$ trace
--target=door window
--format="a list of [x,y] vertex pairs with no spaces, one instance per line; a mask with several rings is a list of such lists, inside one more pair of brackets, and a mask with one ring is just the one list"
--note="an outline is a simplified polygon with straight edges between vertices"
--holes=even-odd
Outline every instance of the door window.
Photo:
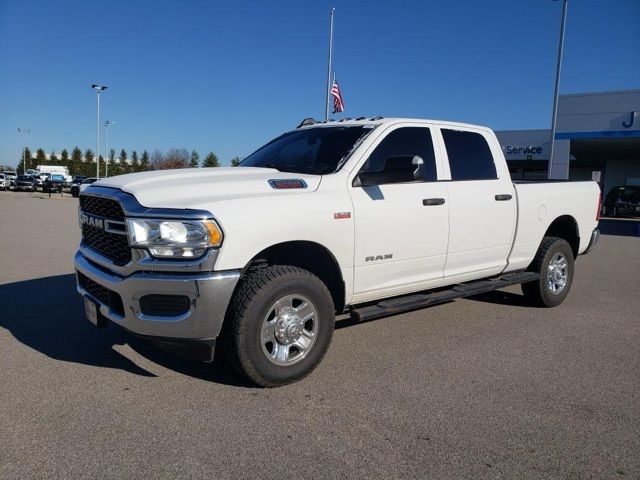
[[[401,127],[388,134],[375,149],[362,167],[361,172],[371,172],[383,170],[388,159],[394,166],[405,161],[411,163],[414,156],[418,156],[422,158],[424,162],[423,171],[423,181],[436,181],[437,177],[434,151],[431,133],[429,128],[421,127]],[[387,168],[391,165],[387,164]]]
[[442,133],[448,157],[452,180],[473,180],[496,179],[497,175],[494,160],[489,147],[483,135],[475,132],[446,129],[442,129]]

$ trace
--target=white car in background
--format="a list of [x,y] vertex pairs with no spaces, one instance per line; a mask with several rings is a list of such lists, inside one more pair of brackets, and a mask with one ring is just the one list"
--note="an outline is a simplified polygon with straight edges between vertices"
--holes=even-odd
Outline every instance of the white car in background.
[[4,171],[3,174],[5,178],[5,190],[9,190],[11,186],[15,181],[17,177],[17,173],[13,171]]
[[82,181],[82,182],[79,187],[79,192],[81,193],[85,191],[90,185],[98,180],[98,179],[94,177],[90,177]]

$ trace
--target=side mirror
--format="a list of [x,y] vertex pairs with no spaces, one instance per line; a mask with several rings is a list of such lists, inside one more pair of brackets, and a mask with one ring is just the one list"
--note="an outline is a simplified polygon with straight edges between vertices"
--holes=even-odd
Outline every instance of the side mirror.
[[419,156],[394,156],[386,159],[382,170],[364,172],[360,172],[353,182],[353,187],[367,187],[384,184],[399,183],[406,183],[416,181],[420,181],[424,179],[424,160]]
[[415,168],[413,172],[413,179],[417,181],[424,179],[424,171],[425,169],[424,164],[424,160],[419,156],[417,155],[412,157],[412,164]]

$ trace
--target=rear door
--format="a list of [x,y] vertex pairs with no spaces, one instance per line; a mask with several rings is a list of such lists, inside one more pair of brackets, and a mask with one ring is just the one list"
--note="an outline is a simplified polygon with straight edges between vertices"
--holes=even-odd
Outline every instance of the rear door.
[[485,130],[459,127],[441,127],[439,138],[443,146],[443,152],[449,171],[449,181],[446,182],[450,206],[450,232],[444,276],[459,281],[497,274],[505,268],[514,237],[516,220],[516,204],[515,191],[505,162],[495,162],[503,158],[494,136]]
[[[441,281],[446,258],[449,229],[449,210],[447,188],[446,184],[438,182],[438,175],[442,175],[442,168],[434,149],[434,129],[422,124],[392,126],[376,141],[365,155],[366,161],[358,167],[350,178],[348,187],[353,203],[355,226],[354,301],[361,301],[418,290],[427,286],[434,280]],[[424,175],[420,181],[389,183],[367,187],[353,186],[355,173],[381,170],[387,158],[420,156],[424,162]]]

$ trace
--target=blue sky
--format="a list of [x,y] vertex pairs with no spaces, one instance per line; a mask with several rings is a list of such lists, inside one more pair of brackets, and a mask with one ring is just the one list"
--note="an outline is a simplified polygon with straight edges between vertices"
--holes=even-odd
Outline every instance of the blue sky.
[[[28,146],[57,152],[66,147],[95,148],[95,95],[90,89],[91,82],[109,85],[102,102],[102,118],[118,122],[110,132],[110,146],[140,151],[176,147],[216,152],[226,164],[234,155],[245,156],[273,136],[294,127],[305,116],[323,116],[329,6],[335,6],[335,70],[345,98],[347,116],[374,115],[437,118],[480,123],[496,129],[547,128],[550,120],[561,2],[549,0],[363,1],[318,1],[242,2],[134,0],[86,1],[0,0],[0,164],[16,164],[22,144],[17,127],[31,127]],[[570,0],[561,93],[640,88],[640,0]]]

